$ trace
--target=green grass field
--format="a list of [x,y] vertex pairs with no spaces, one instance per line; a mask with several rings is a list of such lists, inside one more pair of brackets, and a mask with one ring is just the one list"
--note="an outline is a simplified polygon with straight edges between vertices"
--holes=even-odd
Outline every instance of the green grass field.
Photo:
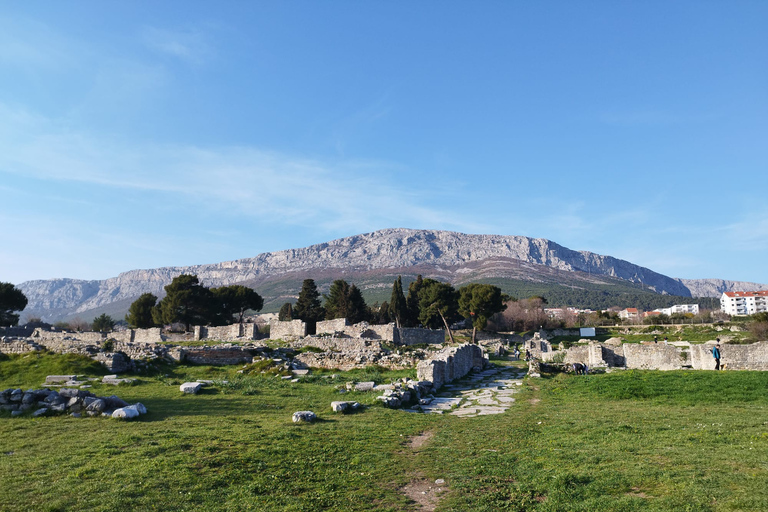
[[[558,510],[610,511],[681,510],[702,511],[768,510],[768,372],[620,372],[582,377],[562,375],[527,380],[514,405],[505,414],[472,418],[407,413],[378,406],[373,393],[338,393],[346,380],[390,381],[413,373],[370,370],[316,374],[306,382],[292,383],[273,377],[237,375],[235,367],[167,366],[150,375],[138,375],[137,385],[115,387],[98,384],[92,391],[144,403],[150,412],[133,423],[99,418],[0,416],[0,510],[109,510],[424,511],[400,491],[410,480],[446,480],[437,511]],[[100,374],[99,368],[72,356],[5,357],[0,363],[0,387],[38,387],[47,373]],[[229,380],[193,396],[180,394],[178,384],[194,378]],[[339,415],[330,412],[331,400],[356,400],[369,406],[357,414]],[[314,410],[321,420],[311,425],[293,425],[290,415],[297,410]],[[408,440],[425,432],[431,436],[424,446],[412,450]]]

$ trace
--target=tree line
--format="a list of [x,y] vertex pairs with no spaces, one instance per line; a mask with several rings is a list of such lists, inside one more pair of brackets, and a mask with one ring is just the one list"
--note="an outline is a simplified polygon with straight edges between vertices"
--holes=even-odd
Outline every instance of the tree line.
[[295,305],[287,301],[280,309],[279,319],[283,321],[299,319],[307,323],[307,331],[312,334],[316,333],[317,321],[345,318],[354,324],[364,321],[374,324],[387,324],[393,322],[399,327],[414,327],[445,328],[453,341],[450,325],[458,320],[471,319],[473,328],[473,342],[478,329],[485,328],[490,317],[506,308],[505,302],[511,298],[502,293],[499,287],[487,284],[469,284],[457,290],[452,285],[420,276],[409,285],[407,297],[404,293],[401,276],[397,278],[393,284],[390,300],[368,307],[358,287],[343,280],[334,280],[322,304],[321,296],[313,279],[305,279]]
[[170,284],[164,287],[167,295],[158,302],[158,298],[150,293],[145,293],[132,303],[125,319],[131,328],[147,328],[178,323],[183,325],[188,332],[191,325],[208,325],[219,326],[242,322],[246,310],[260,311],[263,306],[263,298],[251,288],[240,285],[233,285],[214,288],[208,288],[202,285],[196,275],[183,274],[174,278]]

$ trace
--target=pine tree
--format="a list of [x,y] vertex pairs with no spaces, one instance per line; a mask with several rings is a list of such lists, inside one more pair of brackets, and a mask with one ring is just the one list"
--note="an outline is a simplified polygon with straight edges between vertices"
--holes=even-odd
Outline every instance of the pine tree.
[[369,316],[369,311],[361,292],[354,284],[350,286],[345,280],[335,280],[331,286],[325,301],[326,319],[346,318],[352,324],[367,320]]
[[421,275],[418,275],[416,280],[410,283],[409,288],[409,292],[406,300],[407,308],[407,313],[406,318],[403,319],[406,326],[414,327],[419,325],[419,292],[423,285],[424,281]]
[[424,284],[419,293],[420,299],[420,314],[419,319],[422,324],[431,328],[436,328],[442,323],[449,335],[451,343],[455,342],[448,321],[453,319],[458,313],[458,294],[454,288],[449,284],[435,281],[429,279],[424,281]]
[[474,283],[462,287],[459,291],[459,312],[467,318],[472,318],[473,330],[472,343],[476,343],[476,333],[477,329],[483,329],[487,324],[488,319],[494,314],[505,310],[507,306],[503,303],[509,298],[502,294],[500,288],[487,284],[480,284]]
[[324,308],[326,312],[325,319],[330,320],[340,318],[348,318],[347,312],[349,292],[350,286],[345,280],[335,280],[331,285],[328,295],[325,298]]
[[21,290],[15,287],[12,283],[6,282],[0,282],[0,327],[5,326],[13,326],[17,324],[20,316],[13,311],[21,311],[27,306],[28,300]]
[[216,319],[213,321],[220,325],[228,325],[234,323],[242,323],[244,315],[247,310],[260,311],[263,306],[263,298],[251,288],[240,285],[231,285],[210,289],[217,301],[216,307],[217,311]]
[[141,329],[154,327],[156,325],[153,319],[152,311],[157,302],[157,297],[151,293],[144,293],[129,306],[129,311],[125,318],[126,321],[131,328]]
[[105,313],[93,319],[91,329],[96,332],[109,332],[113,330],[115,323],[111,317]]
[[214,316],[216,303],[212,291],[200,284],[196,275],[188,275],[182,274],[173,279],[172,283],[165,287],[166,295],[153,310],[153,320],[159,324],[184,323],[187,333],[192,325],[208,325]]
[[313,279],[305,279],[293,310],[295,317],[307,323],[307,332],[314,335],[316,331],[316,322],[322,320],[325,316],[325,311],[319,299],[320,295]]
[[347,298],[348,302],[347,309],[347,318],[352,325],[369,319],[369,310],[360,290],[358,289],[356,285],[352,284],[349,289],[349,294]]

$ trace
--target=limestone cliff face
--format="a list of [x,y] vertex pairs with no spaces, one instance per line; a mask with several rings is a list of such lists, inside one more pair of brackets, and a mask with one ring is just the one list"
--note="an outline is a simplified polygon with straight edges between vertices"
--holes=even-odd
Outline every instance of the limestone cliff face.
[[649,286],[658,292],[686,296],[692,295],[685,283],[622,260],[585,251],[574,251],[547,240],[519,236],[471,235],[445,231],[400,229],[387,229],[336,240],[304,248],[261,254],[256,257],[214,264],[129,271],[109,279],[98,281],[63,279],[24,282],[18,286],[29,299],[27,310],[36,314],[47,311],[72,314],[135,298],[146,291],[162,297],[163,287],[179,274],[196,274],[206,286],[213,287],[243,282],[255,283],[292,272],[329,269],[368,270],[377,269],[405,269],[416,266],[453,267],[472,264],[491,259],[512,259],[527,263],[543,265],[563,271],[582,271],[597,275],[610,276]]
[[734,281],[719,279],[678,279],[678,281],[689,289],[693,297],[717,297],[721,296],[723,292],[738,291],[747,291],[768,290],[768,284],[761,284],[749,282]]

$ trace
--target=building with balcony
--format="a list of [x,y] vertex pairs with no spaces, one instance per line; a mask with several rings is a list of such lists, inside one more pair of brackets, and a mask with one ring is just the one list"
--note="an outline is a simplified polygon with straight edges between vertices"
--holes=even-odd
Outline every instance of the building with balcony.
[[768,311],[768,290],[762,291],[750,291],[724,292],[721,297],[721,311],[731,315],[749,315]]

